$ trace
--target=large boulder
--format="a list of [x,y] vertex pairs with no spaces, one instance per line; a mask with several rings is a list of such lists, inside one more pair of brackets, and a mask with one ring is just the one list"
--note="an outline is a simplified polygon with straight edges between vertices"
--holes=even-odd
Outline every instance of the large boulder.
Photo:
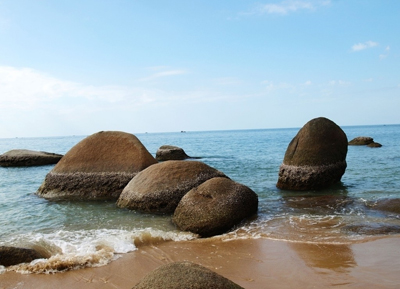
[[116,200],[119,196],[123,189],[136,174],[147,167],[157,163],[155,159],[146,149],[136,136],[127,133],[115,131],[105,131],[96,133],[86,138],[71,148],[52,170],[47,175],[37,194],[42,197],[48,199],[69,199],[92,200]]
[[209,179],[216,177],[226,177],[223,173],[201,162],[195,161],[166,161],[151,166],[137,174],[124,189],[117,202],[117,206],[149,213],[173,213],[180,200],[188,191]]
[[40,259],[45,257],[36,251],[32,249],[20,248],[16,247],[0,246],[0,265],[5,266],[9,266],[18,264],[23,263],[28,263],[36,259]]
[[46,152],[21,149],[14,149],[16,150],[11,150],[1,155],[0,156],[0,166],[5,167],[12,167],[35,166],[39,166],[52,164],[56,164],[64,155]]
[[256,213],[258,208],[258,197],[256,193],[246,186],[238,183],[226,178],[213,178],[194,188],[183,197],[179,203],[174,213],[173,221],[180,230],[193,232],[203,237],[207,237],[224,233],[245,218],[250,216]]
[[202,289],[206,288],[221,289],[242,289],[244,288],[226,278],[200,265],[190,262],[185,261],[183,262],[176,262],[167,264],[160,267],[151,272],[142,279],[133,289],[153,289],[157,288],[170,289]]
[[284,159],[279,171],[279,178],[276,186],[281,189],[292,190],[317,190],[325,188],[339,181],[344,173],[347,165],[346,160],[348,145],[347,137],[343,130],[333,122],[326,118],[320,117],[310,121],[303,126],[289,144],[285,154]]
[[158,161],[177,160],[182,160],[190,158],[185,152],[182,148],[175,146],[167,145],[163,145],[157,150],[156,155],[156,160]]
[[372,209],[390,213],[400,214],[400,198],[383,198],[385,199],[380,199],[373,202],[369,202],[368,201],[367,206]]

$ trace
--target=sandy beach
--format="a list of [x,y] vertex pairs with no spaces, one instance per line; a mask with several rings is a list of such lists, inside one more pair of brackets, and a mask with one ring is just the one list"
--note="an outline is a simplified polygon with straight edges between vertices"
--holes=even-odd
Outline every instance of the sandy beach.
[[400,237],[387,237],[367,242],[348,245],[336,245],[296,243],[263,239],[253,239],[226,241],[210,239],[180,242],[169,242],[141,245],[138,250],[127,254],[105,266],[71,271],[49,275],[43,274],[21,274],[13,272],[8,272],[0,275],[0,288],[56,288],[60,289],[69,288],[131,288],[148,273],[161,265],[171,262],[186,260],[200,264],[228,278],[245,288],[251,289],[272,288],[280,289],[289,288],[398,288],[400,281],[399,267],[400,263]]

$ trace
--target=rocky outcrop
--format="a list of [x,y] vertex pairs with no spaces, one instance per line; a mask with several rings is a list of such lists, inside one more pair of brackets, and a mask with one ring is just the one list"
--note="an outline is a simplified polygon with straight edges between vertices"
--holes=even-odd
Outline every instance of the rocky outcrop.
[[151,166],[137,174],[124,189],[117,202],[117,206],[149,213],[173,213],[181,198],[189,191],[209,179],[216,177],[226,177],[223,173],[199,161],[166,161]]
[[127,133],[115,131],[102,131],[86,138],[71,148],[54,168],[47,175],[37,194],[41,197],[48,199],[64,199],[95,200],[116,200],[119,196],[123,189],[136,174],[147,167],[157,163],[155,159],[146,149],[136,136]]
[[175,146],[167,145],[163,145],[157,150],[156,155],[156,160],[158,161],[177,160],[184,160],[190,158],[185,152],[182,148]]
[[18,264],[23,263],[28,263],[36,259],[40,259],[44,257],[36,251],[32,249],[21,248],[4,246],[0,246],[0,265],[5,266],[9,266]]
[[46,165],[55,164],[64,156],[60,154],[51,153],[47,152],[37,151],[22,149],[14,149],[16,150],[11,150],[1,155],[0,156],[0,166],[5,167],[14,167],[35,166],[39,166]]
[[384,198],[386,199],[380,199],[376,201],[367,203],[367,206],[372,209],[390,213],[400,214],[400,198],[392,198],[394,199],[388,198]]
[[288,190],[317,190],[325,188],[341,180],[347,166],[346,159],[348,144],[347,136],[340,127],[330,120],[326,118],[320,117],[310,121],[303,126],[289,144],[285,154],[284,159],[279,171],[279,178],[277,184],[277,188]]
[[365,145],[369,147],[375,148],[377,147],[381,147],[383,146],[379,143],[374,142],[373,138],[371,137],[365,137],[361,136],[355,138],[350,141],[349,141],[348,145]]
[[164,265],[151,272],[142,279],[133,289],[153,289],[157,288],[192,289],[202,289],[206,288],[221,289],[243,289],[242,287],[222,276],[200,265],[185,261],[187,262],[176,262]]
[[174,213],[173,221],[180,230],[193,232],[203,237],[208,237],[224,233],[244,219],[256,213],[258,208],[258,195],[248,187],[226,178],[212,178],[187,193],[180,201]]

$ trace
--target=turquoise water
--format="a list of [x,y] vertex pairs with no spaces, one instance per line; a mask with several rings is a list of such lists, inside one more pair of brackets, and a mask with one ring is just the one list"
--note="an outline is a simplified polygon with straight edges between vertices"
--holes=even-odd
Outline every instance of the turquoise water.
[[[297,192],[283,191],[276,188],[279,168],[288,145],[299,129],[282,129],[136,134],[153,156],[161,145],[169,144],[181,147],[190,155],[225,173],[232,179],[253,189],[259,195],[259,212],[253,219],[244,221],[230,232],[216,238],[256,238],[260,237],[293,241],[329,243],[343,243],[363,241],[377,234],[367,230],[358,230],[353,228],[386,228],[385,234],[395,234],[400,226],[400,215],[373,210],[367,205],[384,198],[400,198],[400,125],[342,127],[349,140],[358,136],[370,136],[383,145],[380,149],[361,146],[349,146],[347,157],[347,168],[341,183],[321,192]],[[170,216],[154,216],[117,208],[113,202],[52,202],[37,197],[35,193],[53,166],[23,168],[0,168],[0,245],[32,247],[46,252],[54,256],[47,262],[66,261],[74,263],[76,267],[103,265],[119,255],[137,249],[137,244],[154,239],[175,240],[192,240],[198,236],[176,230],[170,221]],[[64,154],[85,136],[0,139],[0,154],[12,149],[30,149]],[[83,262],[81,258],[94,260],[90,264]],[[20,270],[41,271],[36,267]],[[51,271],[51,265],[46,267],[46,272]]]

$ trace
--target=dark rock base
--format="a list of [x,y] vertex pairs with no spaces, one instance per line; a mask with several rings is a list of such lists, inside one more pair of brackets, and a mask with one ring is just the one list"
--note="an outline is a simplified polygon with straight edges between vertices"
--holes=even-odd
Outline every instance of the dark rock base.
[[0,265],[7,266],[15,265],[17,264],[30,262],[36,259],[44,258],[43,256],[34,250],[33,249],[29,249],[13,247],[0,246]]
[[340,181],[344,173],[347,166],[346,161],[342,161],[334,164],[321,166],[293,166],[282,164],[279,171],[279,177],[277,185],[278,188],[286,190],[296,190],[300,191],[309,190],[317,190],[322,189],[328,187],[333,184]]
[[70,174],[66,173],[55,173],[51,172],[46,176],[45,180],[37,192],[37,195],[46,199],[57,200],[117,200],[123,189],[136,174],[116,173],[109,172],[99,173],[74,173]]

